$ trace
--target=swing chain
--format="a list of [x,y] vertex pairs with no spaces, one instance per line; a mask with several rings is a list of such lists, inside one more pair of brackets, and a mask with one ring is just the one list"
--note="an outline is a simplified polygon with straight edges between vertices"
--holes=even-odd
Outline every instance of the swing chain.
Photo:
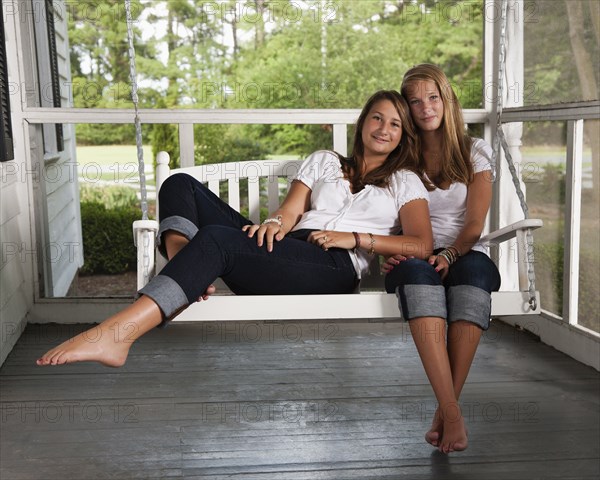
[[[501,19],[498,79],[497,112],[496,124],[497,132],[494,142],[492,161],[492,167],[495,175],[497,160],[500,155],[500,147],[504,152],[512,179],[525,219],[529,219],[529,211],[524,194],[521,187],[519,179],[509,147],[504,134],[501,117],[503,105],[504,78],[506,59],[506,40],[508,0],[502,0],[501,9]],[[526,257],[528,281],[529,305],[533,310],[537,310],[537,302],[535,290],[535,281],[534,260],[533,237],[531,229],[526,229]]]
[[135,59],[134,39],[132,27],[133,22],[131,12],[131,7],[130,0],[125,0],[126,20],[127,27],[128,49],[130,68],[130,75],[132,90],[131,96],[134,107],[135,115],[134,121],[135,125],[138,166],[138,171],[140,179],[140,197],[142,216],[142,220],[148,220],[148,215],[147,190],[146,185],[145,168],[143,155],[142,140],[141,121],[139,117],[138,98],[138,89],[136,68]]
[[[150,241],[150,237],[151,233],[145,232],[142,237],[143,247],[142,249],[143,253],[142,263],[141,267],[143,268],[144,284],[146,284],[151,280],[152,276],[152,268],[151,261],[149,253],[150,249],[154,247],[153,242]],[[140,266],[137,267],[140,268]]]

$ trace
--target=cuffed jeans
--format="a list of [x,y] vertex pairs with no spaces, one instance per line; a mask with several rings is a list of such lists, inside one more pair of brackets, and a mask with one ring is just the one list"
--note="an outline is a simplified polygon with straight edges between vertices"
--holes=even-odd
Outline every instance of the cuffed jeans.
[[386,275],[385,282],[387,293],[397,293],[403,318],[407,320],[423,317],[438,317],[446,319],[448,323],[463,320],[476,324],[486,331],[489,326],[491,307],[491,292],[500,289],[500,276],[496,266],[485,253],[473,250],[459,258],[449,269],[448,274],[443,282],[439,273],[426,261],[414,258],[402,261]]
[[187,174],[176,174],[169,177],[163,184],[159,192],[160,224],[158,235],[159,250],[164,254],[164,241],[163,236],[166,231],[174,231],[183,235],[190,241],[167,264],[139,293],[152,298],[158,305],[166,319],[170,319],[186,306],[196,301],[216,278],[221,277],[234,293],[244,295],[319,294],[351,293],[357,284],[357,277],[348,250],[332,248],[327,251],[306,241],[309,229],[290,233],[280,241],[274,241],[273,252],[267,252],[266,243],[261,247],[257,246],[256,237],[250,238],[241,228],[252,223],[226,204],[202,184]]

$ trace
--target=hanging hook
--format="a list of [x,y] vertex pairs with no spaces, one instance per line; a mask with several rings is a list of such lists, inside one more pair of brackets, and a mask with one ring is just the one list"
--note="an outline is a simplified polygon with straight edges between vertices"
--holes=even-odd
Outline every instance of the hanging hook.
[[531,296],[529,300],[529,304],[532,310],[537,310],[537,300],[535,295],[533,296]]

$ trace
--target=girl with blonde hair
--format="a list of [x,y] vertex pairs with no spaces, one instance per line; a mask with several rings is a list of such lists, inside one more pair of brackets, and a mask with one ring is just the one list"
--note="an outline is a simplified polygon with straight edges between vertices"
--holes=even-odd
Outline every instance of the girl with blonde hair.
[[425,436],[426,441],[445,453],[467,449],[467,433],[458,399],[465,382],[483,330],[489,327],[491,304],[491,293],[500,287],[500,278],[497,268],[488,256],[486,247],[478,243],[492,198],[491,148],[484,140],[471,138],[466,132],[460,104],[444,72],[436,65],[422,64],[407,70],[402,83],[402,93],[408,102],[417,131],[418,167],[429,193],[429,205],[434,241],[434,254],[426,260],[398,255],[389,258],[382,268],[386,271],[386,290],[397,294],[402,315],[408,321],[414,341],[438,403],[432,426]]

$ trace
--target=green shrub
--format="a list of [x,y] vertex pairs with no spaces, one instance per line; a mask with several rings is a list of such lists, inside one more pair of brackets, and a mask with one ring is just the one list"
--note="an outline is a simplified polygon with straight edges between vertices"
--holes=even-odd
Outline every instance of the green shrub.
[[542,167],[542,171],[537,175],[531,175],[525,180],[527,185],[527,197],[530,202],[549,203],[564,205],[566,192],[566,184],[565,180],[566,174],[563,164],[555,164],[547,163]]
[[132,225],[133,221],[139,219],[140,215],[136,208],[123,207],[107,209],[105,205],[95,202],[81,202],[81,209],[84,253],[85,262],[81,270],[81,274],[117,274],[136,269],[137,263],[137,256],[133,241]]
[[[583,245],[580,250],[579,294],[578,317],[579,324],[600,332],[600,300],[598,294],[598,285],[600,285],[600,255],[596,247],[593,245]],[[582,244],[585,240],[582,237]]]
[[113,145],[130,144],[135,142],[135,130],[132,125],[127,124],[123,125],[105,124],[76,124],[76,133],[78,145]]
[[[562,317],[563,302],[564,243],[543,243],[536,241],[534,254],[535,262],[536,287],[540,292],[542,307]],[[598,311],[599,311],[599,302],[597,287],[600,281],[600,255],[592,248],[586,248],[585,246],[580,249],[579,301],[578,312],[578,320],[580,324],[597,331],[600,327]]]
[[542,307],[558,315],[562,316],[562,306],[563,300],[562,296],[564,263],[564,245],[557,243],[543,243],[538,240],[535,242],[534,254],[536,282],[536,286],[540,293]]
[[[260,140],[251,136],[247,131],[241,130],[235,125],[209,124],[199,124],[194,126],[194,161],[196,165],[265,159],[268,153]],[[152,147],[154,158],[159,151],[166,151],[170,157],[170,168],[178,168],[180,155],[178,131],[175,125],[165,125],[155,125],[151,135]]]
[[109,209],[120,208],[133,208],[139,205],[137,197],[137,190],[132,188],[115,186],[96,186],[82,185],[80,189],[80,203],[98,203],[103,205]]

